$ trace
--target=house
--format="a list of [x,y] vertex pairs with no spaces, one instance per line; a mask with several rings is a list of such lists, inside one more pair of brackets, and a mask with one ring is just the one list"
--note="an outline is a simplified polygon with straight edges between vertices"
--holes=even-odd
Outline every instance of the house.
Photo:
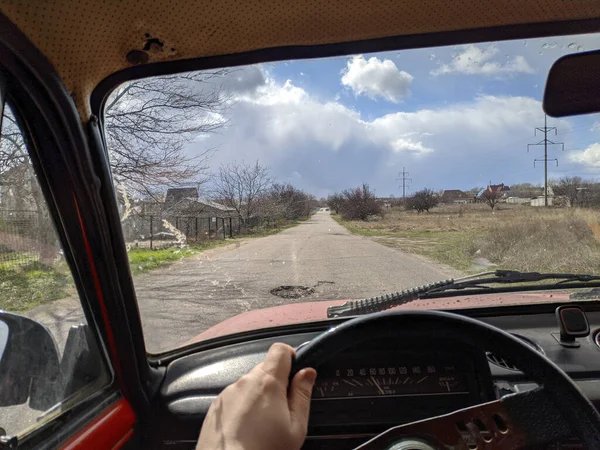
[[199,197],[198,189],[193,187],[191,188],[169,188],[166,195],[165,200],[165,206],[168,207],[178,203],[184,200],[197,200]]
[[489,193],[487,192],[496,193],[501,199],[506,200],[506,191],[510,191],[510,187],[502,183],[500,184],[492,184],[488,185],[485,189],[483,189],[477,194],[477,198],[480,199]]
[[174,216],[214,217],[233,217],[237,216],[237,211],[233,208],[224,205],[207,199],[199,198],[198,188],[170,188],[167,192],[165,199],[163,210],[163,214]]
[[510,191],[510,187],[501,183],[502,184],[492,185],[493,184],[488,185],[486,190],[492,192],[500,193],[504,195],[505,191]]
[[521,190],[509,190],[504,192],[503,196],[508,204],[525,204],[530,205],[531,199],[536,198],[542,193],[542,190],[537,188],[531,188],[533,189]]
[[457,189],[447,190],[442,191],[441,197],[441,201],[446,204],[453,203],[457,203],[464,204],[473,202],[473,196],[470,195],[462,191]]

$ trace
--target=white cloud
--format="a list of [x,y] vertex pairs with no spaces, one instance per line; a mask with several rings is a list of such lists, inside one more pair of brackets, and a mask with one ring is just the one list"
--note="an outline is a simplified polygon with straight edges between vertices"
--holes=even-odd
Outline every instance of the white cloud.
[[345,86],[350,87],[356,95],[366,95],[373,99],[380,97],[394,103],[398,103],[402,99],[410,95],[409,89],[413,79],[413,76],[406,72],[398,69],[394,62],[389,59],[381,60],[373,56],[367,60],[361,55],[353,57],[347,64],[347,68],[343,72],[341,83]]
[[527,62],[524,57],[518,55],[510,58],[503,64],[493,59],[499,52],[498,47],[492,46],[483,49],[475,45],[466,45],[462,53],[456,55],[450,63],[442,65],[430,74],[437,75],[453,73],[494,75],[520,73],[534,73],[533,69]]
[[[523,139],[531,136],[531,124],[538,123],[542,114],[541,103],[533,98],[525,97],[481,95],[468,101],[405,112],[398,106],[397,112],[366,117],[356,110],[344,105],[339,98],[320,99],[305,88],[296,86],[293,81],[277,82],[266,71],[265,82],[254,90],[253,95],[242,95],[230,106],[231,125],[201,144],[219,148],[212,165],[237,159],[258,159],[271,168],[273,176],[281,180],[293,180],[299,187],[319,195],[367,182],[377,189],[387,193],[394,189],[398,167],[407,166],[415,180],[415,187],[454,189],[487,183],[490,179],[507,183],[534,178],[544,173],[533,167]],[[568,129],[568,123],[556,119],[551,125]]]
[[600,169],[600,143],[595,143],[588,146],[585,150],[579,151],[574,151],[570,152],[567,156],[569,160],[575,163],[583,165],[589,168]]

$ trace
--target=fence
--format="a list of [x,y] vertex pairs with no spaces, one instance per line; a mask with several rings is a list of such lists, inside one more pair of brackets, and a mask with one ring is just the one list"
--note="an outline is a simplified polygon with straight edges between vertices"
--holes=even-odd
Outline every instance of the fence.
[[46,212],[42,212],[27,210],[12,210],[0,209],[0,270],[7,270],[16,269],[35,262],[40,262],[46,265],[51,265],[60,256],[60,247],[51,220]]
[[[122,223],[125,240],[128,246],[143,247],[154,249],[171,247],[186,244],[198,244],[207,240],[232,238],[241,234],[247,234],[258,228],[275,226],[275,224],[257,217],[243,221],[239,217],[195,216],[165,216],[159,215],[130,215]],[[0,270],[13,270],[37,262],[50,266],[61,256],[60,246],[51,220],[46,210],[42,212],[27,210],[12,210],[0,209]]]
[[132,215],[126,218],[122,223],[125,240],[128,246],[145,247],[153,249],[170,247],[185,244],[199,244],[204,241],[211,240],[232,238],[241,234],[245,234],[256,228],[271,225],[257,216],[244,221],[238,217],[198,216],[170,216],[157,214],[155,215]]

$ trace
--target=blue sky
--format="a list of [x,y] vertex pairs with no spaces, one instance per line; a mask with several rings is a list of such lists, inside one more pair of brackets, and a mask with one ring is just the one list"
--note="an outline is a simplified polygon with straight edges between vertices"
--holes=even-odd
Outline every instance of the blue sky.
[[[202,137],[189,145],[187,151],[195,154],[208,146],[219,147],[212,162],[213,168],[232,160],[261,161],[278,181],[288,181],[320,197],[365,182],[370,184],[380,196],[401,195],[397,180],[399,171],[405,166],[413,180],[411,192],[425,187],[435,189],[467,189],[492,183],[543,182],[543,165],[533,166],[533,158],[543,156],[542,146],[527,153],[527,145],[542,139],[533,135],[534,128],[543,126],[541,103],[546,75],[552,63],[563,54],[600,48],[599,34],[534,40],[491,43],[350,56],[325,59],[282,62],[242,68],[233,72],[223,84],[233,97],[227,114],[231,124],[219,133]],[[600,116],[592,115],[565,119],[548,119],[548,126],[556,126],[559,134],[549,138],[566,144],[564,153],[558,147],[550,148],[550,156],[559,158],[559,167],[549,166],[550,177],[579,175],[588,178],[600,176]]]

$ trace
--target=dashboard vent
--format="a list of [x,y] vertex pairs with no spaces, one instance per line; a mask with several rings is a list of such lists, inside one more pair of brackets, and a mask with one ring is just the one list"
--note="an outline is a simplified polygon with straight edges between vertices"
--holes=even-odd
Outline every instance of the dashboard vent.
[[[503,357],[498,356],[491,352],[486,352],[486,356],[489,362],[497,366],[513,371],[519,371],[519,369],[507,359]],[[544,354],[543,349],[536,343],[530,339],[520,335],[513,334],[513,336],[523,341],[531,347],[537,351]]]

